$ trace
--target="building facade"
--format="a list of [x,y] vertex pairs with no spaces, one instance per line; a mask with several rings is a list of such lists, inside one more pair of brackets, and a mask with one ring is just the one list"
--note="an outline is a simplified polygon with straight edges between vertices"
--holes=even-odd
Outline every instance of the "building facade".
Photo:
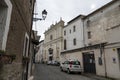
[[[85,16],[80,20],[83,22],[78,21],[73,19],[72,21],[76,21],[72,23],[67,25],[64,29],[63,34],[64,38],[63,39],[64,49],[66,49],[61,52],[62,57],[64,57],[64,60],[75,59],[79,60],[81,63],[82,68],[85,73],[92,73],[98,75],[103,76],[120,79],[120,36],[118,35],[120,32],[120,1],[118,0],[113,0],[100,8]],[[76,34],[72,31],[72,26],[74,31],[74,27],[75,23],[78,23],[84,28],[76,29],[80,31]],[[74,37],[78,37],[81,40],[82,44],[83,45],[79,44],[81,43],[75,42],[76,41]],[[75,47],[74,44],[78,44],[80,46],[76,47],[78,46]],[[81,29],[83,33],[81,35]],[[79,36],[78,34],[79,32]]]
[[39,45],[36,47],[38,47],[38,51],[35,56],[35,61],[39,63],[43,62],[43,56],[44,52],[43,54],[44,46],[44,40],[43,40],[41,41],[40,41]]
[[81,53],[80,51],[76,51],[76,49],[78,49],[84,47],[83,32],[83,19],[81,19],[85,16],[84,15],[80,15],[76,17],[70,21],[68,23],[64,28],[63,31],[63,47],[64,49],[61,53],[62,62],[65,60],[70,60],[68,59],[75,60],[79,60],[82,64],[81,57],[82,56],[78,56],[82,54]]
[[[27,80],[28,78],[28,71],[29,63],[23,64],[23,58],[27,57],[28,59],[30,54],[29,48],[30,50],[30,43],[32,27],[32,19],[34,8],[34,6],[35,0],[26,0],[28,1],[22,0],[1,0],[0,3],[0,17],[3,17],[1,18],[0,19],[0,28],[2,28],[0,32],[0,49],[4,50],[6,55],[14,55],[16,56],[14,61],[10,64],[3,64],[1,77],[2,79],[0,80]],[[1,33],[2,31],[2,35]]]
[[[83,64],[92,68],[93,69],[92,72],[96,73],[98,75],[105,76],[109,77],[116,78],[120,79],[120,52],[119,47],[120,49],[120,43],[119,45],[120,39],[118,33],[120,33],[120,1],[118,0],[114,0],[112,1],[95,11],[88,15],[84,18],[84,33],[85,43],[86,49],[85,47],[83,51],[82,49],[83,57]],[[91,72],[91,70],[90,70],[85,67],[84,66],[86,72]],[[91,61],[90,64],[92,65],[86,65],[87,63],[87,61]]]
[[64,21],[61,19],[59,22],[54,25],[52,24],[48,30],[46,31],[45,31],[44,35],[45,33],[44,47],[44,54],[46,55],[45,60],[46,61],[60,61],[60,53],[62,49],[62,38],[63,40],[62,36],[64,24]]

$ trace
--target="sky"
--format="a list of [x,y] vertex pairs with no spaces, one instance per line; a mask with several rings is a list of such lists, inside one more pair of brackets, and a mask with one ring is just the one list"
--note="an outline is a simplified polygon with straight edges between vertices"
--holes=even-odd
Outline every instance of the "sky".
[[39,14],[38,15],[34,15],[34,17],[39,18],[43,17],[42,16],[42,14],[41,14],[44,9],[46,9],[47,13],[48,12],[47,16],[45,20],[41,20],[40,22],[40,20],[33,23],[33,30],[34,30],[38,31],[38,35],[42,36],[41,37],[40,41],[41,40],[45,39],[44,38],[44,34],[45,30],[47,30],[50,26],[51,24],[55,24],[55,23],[60,21],[60,18],[65,21],[65,24],[77,16],[81,14],[85,15],[89,14],[95,10],[99,8],[109,2],[113,0],[36,0],[35,9],[35,13]]

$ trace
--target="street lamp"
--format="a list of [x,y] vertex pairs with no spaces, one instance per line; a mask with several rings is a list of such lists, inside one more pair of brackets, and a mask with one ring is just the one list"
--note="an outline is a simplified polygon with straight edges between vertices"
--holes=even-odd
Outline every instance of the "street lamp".
[[[35,28],[36,26],[36,21],[41,20],[39,21],[44,20],[45,20],[47,15],[47,11],[44,9],[42,12],[42,18],[35,18],[37,17],[33,18],[33,21],[35,21]],[[38,45],[39,44],[39,40],[33,39],[31,39],[34,44]],[[34,15],[38,15],[38,13],[34,13]]]
[[42,18],[35,18],[37,17],[33,18],[33,21],[44,20],[45,20],[47,15],[47,11],[44,9],[42,12]]

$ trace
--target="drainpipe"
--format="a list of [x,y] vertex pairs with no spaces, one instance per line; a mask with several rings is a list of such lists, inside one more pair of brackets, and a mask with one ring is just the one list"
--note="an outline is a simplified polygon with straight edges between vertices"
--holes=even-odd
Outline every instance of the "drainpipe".
[[83,43],[85,48],[85,38],[84,29],[85,31],[84,26],[84,20],[82,18],[83,26]]
[[[32,9],[32,14],[30,15],[32,15],[31,19],[31,23],[29,35],[29,41],[28,54],[28,58],[30,55],[30,48],[32,39],[31,41],[32,30],[33,22],[34,9],[35,4],[36,0],[34,0],[33,3],[32,7],[33,11]],[[27,67],[26,65],[27,69],[26,76],[26,80],[28,80],[28,75],[29,63],[27,63]],[[33,55],[32,54],[32,56],[33,56]],[[33,58],[32,57],[32,59],[33,59]]]
[[102,49],[103,48],[104,60],[105,72],[105,77],[107,77],[107,71],[106,68],[107,70],[106,66],[106,62],[105,53],[105,49],[103,45]]

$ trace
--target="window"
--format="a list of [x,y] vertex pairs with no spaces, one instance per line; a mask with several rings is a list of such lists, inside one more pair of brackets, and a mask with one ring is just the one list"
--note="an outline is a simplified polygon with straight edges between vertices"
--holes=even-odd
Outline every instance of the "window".
[[23,56],[28,56],[28,51],[29,41],[29,37],[27,33],[25,35],[24,46],[23,50],[24,48],[23,52]]
[[25,56],[27,54],[28,42],[28,38],[26,38],[25,45]]
[[74,37],[73,41],[73,45],[76,45],[76,39]]
[[120,48],[118,48],[117,51],[118,51],[118,55],[119,67],[120,69]]
[[51,36],[50,34],[50,40],[54,39],[53,38],[52,34]]
[[66,44],[67,45],[66,43],[66,38],[64,41],[64,50],[68,49],[67,48]]
[[73,26],[73,32],[77,31],[76,30],[76,26]]
[[70,61],[69,63],[73,65],[80,65],[80,62],[78,61]]
[[64,32],[64,35],[66,35],[66,29]]
[[71,28],[69,32],[71,33]]
[[65,61],[64,64],[69,64],[69,61]]
[[88,35],[88,39],[91,39],[91,32],[89,30]]
[[87,27],[90,27],[90,20],[87,20]]
[[49,50],[48,50],[50,55],[53,54],[53,49],[49,48]]

